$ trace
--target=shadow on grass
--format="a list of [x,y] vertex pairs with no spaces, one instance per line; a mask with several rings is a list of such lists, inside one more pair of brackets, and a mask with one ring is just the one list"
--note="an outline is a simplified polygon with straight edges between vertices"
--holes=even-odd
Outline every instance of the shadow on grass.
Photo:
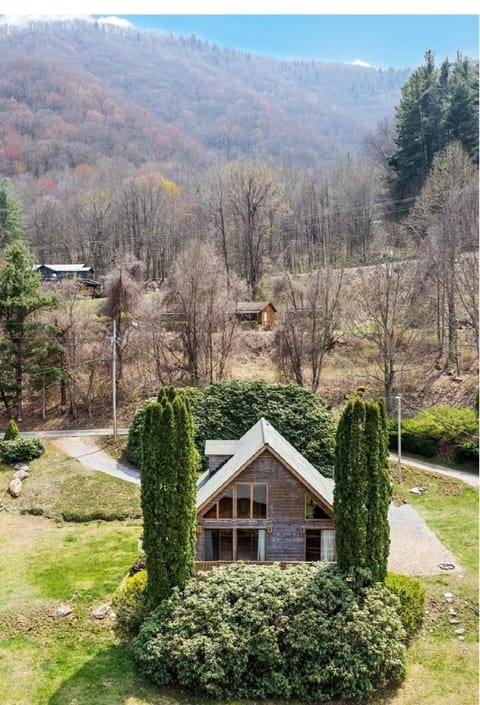
[[146,680],[136,671],[130,651],[125,647],[120,645],[111,647],[100,652],[93,658],[82,665],[72,676],[65,680],[48,701],[48,705],[186,705],[196,705],[201,703],[205,705],[206,701],[202,701],[186,694],[169,689],[160,690]]

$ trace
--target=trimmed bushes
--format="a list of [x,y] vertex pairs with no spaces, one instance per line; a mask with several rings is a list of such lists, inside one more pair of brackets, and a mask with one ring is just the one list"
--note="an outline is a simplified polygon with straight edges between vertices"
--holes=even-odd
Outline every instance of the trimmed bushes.
[[398,601],[391,592],[380,584],[356,594],[333,566],[322,568],[309,564],[280,570],[279,566],[234,565],[200,574],[187,584],[183,593],[177,590],[154,611],[144,624],[134,642],[134,655],[143,673],[160,685],[177,684],[198,694],[215,698],[250,698],[291,697],[310,702],[340,699],[361,699],[388,682],[400,681],[405,675],[405,635],[398,613]]
[[17,437],[13,440],[6,440],[0,441],[0,459],[5,463],[11,465],[18,462],[27,462],[41,456],[45,449],[44,445],[40,439],[36,438]]
[[392,573],[388,573],[385,580],[385,586],[399,599],[400,607],[400,617],[408,638],[411,638],[420,626],[423,620],[425,604],[425,591],[419,580],[403,575]]
[[[402,450],[427,457],[437,457],[447,460],[455,460],[460,462],[478,460],[478,418],[474,409],[466,408],[461,408],[443,405],[421,411],[411,418],[403,418],[402,423]],[[396,422],[391,418],[389,425],[390,447],[395,450],[397,446],[397,429]]]
[[14,440],[21,434],[15,421],[15,420],[11,419],[8,424],[5,432],[3,440],[7,441],[8,440]]

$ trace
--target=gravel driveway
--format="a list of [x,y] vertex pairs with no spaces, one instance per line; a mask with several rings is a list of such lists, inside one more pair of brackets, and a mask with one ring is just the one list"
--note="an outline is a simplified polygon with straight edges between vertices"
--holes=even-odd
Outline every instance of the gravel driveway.
[[[388,570],[409,575],[426,575],[442,573],[439,564],[453,564],[456,568],[450,572],[461,573],[462,569],[457,560],[440,542],[411,505],[405,504],[399,507],[389,506],[389,520],[391,532],[391,543]],[[75,458],[88,468],[100,471],[139,485],[140,481],[139,472],[117,461],[98,447],[98,442],[95,438],[77,436],[57,438],[51,441],[70,457]]]

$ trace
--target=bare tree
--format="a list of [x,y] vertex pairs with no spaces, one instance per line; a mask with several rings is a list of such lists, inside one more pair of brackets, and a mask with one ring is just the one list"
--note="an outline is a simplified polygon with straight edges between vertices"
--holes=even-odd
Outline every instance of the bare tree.
[[415,295],[415,272],[410,261],[394,261],[390,260],[372,267],[361,268],[358,272],[358,283],[354,283],[355,308],[353,319],[355,335],[370,341],[374,349],[374,360],[380,371],[379,379],[382,383],[387,410],[390,414],[393,410],[393,391],[398,373],[404,369],[409,357],[411,346],[418,333],[417,325],[418,301]]
[[295,280],[290,274],[286,273],[276,281],[274,289],[276,300],[282,301],[284,306],[283,318],[276,332],[277,354],[277,365],[280,372],[288,379],[294,379],[297,384],[310,387],[314,392],[318,389],[325,357],[333,348],[337,339],[341,312],[340,296],[343,282],[343,270],[327,266],[318,269],[301,281]]
[[[437,294],[437,330],[446,320],[446,344],[445,369],[454,367],[459,372],[457,333],[457,296],[458,288],[457,275],[458,269],[457,264],[462,252],[476,247],[478,236],[478,171],[459,142],[453,142],[435,156],[431,171],[408,219],[409,226],[423,239],[422,246],[424,265],[427,273],[436,284]],[[439,355],[443,354],[443,333],[439,331]]]
[[231,351],[236,324],[235,310],[238,287],[230,276],[230,288],[228,287],[226,271],[222,261],[210,244],[193,241],[187,247],[177,258],[169,282],[169,291],[165,299],[165,304],[174,327],[179,333],[180,350],[175,346],[175,337],[170,346],[170,352],[177,365],[181,366],[188,376],[190,383],[196,386],[210,383],[224,378],[229,355]]

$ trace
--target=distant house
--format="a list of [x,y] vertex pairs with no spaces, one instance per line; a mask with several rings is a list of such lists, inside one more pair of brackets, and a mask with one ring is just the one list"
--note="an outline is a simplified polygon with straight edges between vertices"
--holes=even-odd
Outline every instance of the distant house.
[[100,295],[101,289],[101,283],[93,279],[94,269],[83,264],[40,264],[35,266],[36,271],[41,275],[42,281],[49,282],[58,282],[67,279],[80,279],[87,294],[93,297]]
[[199,479],[197,485],[197,539],[196,552],[197,568],[208,567],[219,562],[241,561],[270,562],[336,561],[333,515],[333,481],[323,476],[263,417],[241,438],[233,441],[217,440],[207,441],[205,452],[209,459],[209,468]]
[[256,325],[260,328],[266,330],[272,330],[275,326],[275,318],[276,310],[272,303],[267,301],[253,302],[241,302],[237,303],[236,312],[237,318],[241,321],[249,322]]

